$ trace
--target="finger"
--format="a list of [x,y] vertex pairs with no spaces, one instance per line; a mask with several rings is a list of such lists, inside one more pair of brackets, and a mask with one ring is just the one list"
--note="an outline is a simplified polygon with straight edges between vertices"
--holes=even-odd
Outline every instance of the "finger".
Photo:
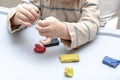
[[49,26],[51,24],[50,20],[39,20],[38,25],[44,27]]
[[42,27],[41,28],[38,24],[34,26],[36,27],[35,28],[39,31],[40,31]]
[[35,27],[39,32],[40,33],[48,33],[49,31],[49,27],[42,27],[38,25],[35,26]]
[[33,5],[32,6],[37,13],[41,13],[40,12],[39,8]]
[[28,22],[32,22],[28,17],[23,14],[19,13],[16,13],[16,17],[22,20],[23,21]]
[[31,26],[32,24],[21,20],[21,19],[16,20],[23,26]]
[[25,10],[26,8],[29,12],[30,10],[30,12],[35,18],[36,20],[38,18],[39,14],[40,11],[37,9],[38,8],[32,5],[29,5],[29,7],[25,7]]
[[46,40],[41,40],[40,43],[43,43],[41,44],[45,45],[49,44],[52,40],[52,38],[48,37],[47,36]]
[[20,13],[24,15],[32,21],[32,22],[36,20],[36,19],[29,10],[28,10],[23,6],[18,6],[19,9],[18,10]]

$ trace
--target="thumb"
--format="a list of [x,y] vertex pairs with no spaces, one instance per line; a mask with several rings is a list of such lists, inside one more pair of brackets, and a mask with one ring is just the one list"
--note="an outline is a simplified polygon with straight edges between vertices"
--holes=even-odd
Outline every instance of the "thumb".
[[43,43],[41,44],[45,45],[49,44],[52,40],[52,38],[48,37],[47,36],[46,40],[41,40],[40,43]]

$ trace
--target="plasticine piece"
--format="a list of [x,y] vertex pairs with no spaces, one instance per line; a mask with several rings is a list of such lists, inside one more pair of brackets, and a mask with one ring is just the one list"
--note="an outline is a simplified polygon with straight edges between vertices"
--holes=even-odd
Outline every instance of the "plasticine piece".
[[107,56],[105,56],[102,62],[107,65],[111,67],[115,68],[119,65],[120,61],[109,57]]
[[65,75],[65,76],[70,77],[74,76],[73,75],[73,68],[65,67],[65,73],[64,71]]
[[40,49],[37,47],[35,47],[34,50],[36,53],[41,53],[41,54],[45,52],[45,48],[40,48]]
[[34,51],[34,52],[38,53],[42,53],[41,54],[45,52],[46,51],[46,47],[42,46],[39,44],[35,44]]
[[60,57],[59,58],[62,63],[73,62],[79,62],[79,55],[74,53],[75,54],[64,54],[60,55]]

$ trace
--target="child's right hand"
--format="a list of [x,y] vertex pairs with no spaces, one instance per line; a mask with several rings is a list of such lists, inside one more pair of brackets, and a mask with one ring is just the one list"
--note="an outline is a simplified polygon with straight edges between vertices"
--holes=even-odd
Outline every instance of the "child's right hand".
[[30,4],[24,3],[23,4],[19,4],[16,8],[17,11],[16,12],[12,19],[12,25],[18,25],[27,26],[31,26],[33,22],[35,22],[38,18],[40,13],[39,9],[35,6]]

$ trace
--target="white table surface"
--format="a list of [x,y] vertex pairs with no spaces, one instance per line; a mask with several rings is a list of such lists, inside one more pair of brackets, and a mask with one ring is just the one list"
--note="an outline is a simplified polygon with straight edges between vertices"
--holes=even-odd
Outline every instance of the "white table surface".
[[[112,30],[106,29],[101,28],[99,33],[95,40],[83,46],[78,50],[67,51],[65,47],[64,47],[62,43],[58,46],[47,48],[47,51],[43,54],[38,54],[33,51],[34,45],[36,43],[42,38],[38,33],[34,26],[33,26],[21,31],[14,34],[10,34],[8,30],[7,18],[7,14],[8,10],[7,9],[5,13],[0,7],[0,24],[1,22],[0,29],[0,80],[120,80],[120,65],[116,68],[115,69],[108,66],[107,66],[101,62],[105,56],[109,56],[113,58],[118,59],[120,60],[120,30]],[[60,54],[64,54],[67,53],[75,53],[79,54],[80,58],[80,62],[70,63],[61,63],[59,60],[59,56]],[[71,78],[66,77],[64,74],[64,69],[66,66],[71,67],[73,67],[74,71],[74,76]]]

